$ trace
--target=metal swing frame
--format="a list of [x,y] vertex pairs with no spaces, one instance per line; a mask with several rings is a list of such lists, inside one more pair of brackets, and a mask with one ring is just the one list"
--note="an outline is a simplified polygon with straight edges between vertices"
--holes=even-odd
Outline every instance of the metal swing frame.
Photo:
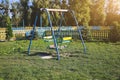
[[[76,19],[74,11],[65,9],[50,9],[44,8],[40,8],[39,10],[46,13],[48,18],[49,23],[51,28],[52,35],[54,42],[55,49],[57,54],[57,60],[60,60],[60,55],[57,42],[54,31],[52,23],[50,16],[50,13],[48,12],[70,12],[75,21],[79,35],[80,38],[84,49],[84,53],[86,53],[86,47],[83,39],[82,36],[81,30],[80,30],[77,19]],[[38,14],[35,19],[35,20],[32,32],[32,38],[31,37],[30,42],[28,48],[28,55],[30,55],[30,51],[32,43],[32,40],[34,37],[34,33],[35,31],[38,18]],[[61,25],[61,24],[60,23],[60,25]]]

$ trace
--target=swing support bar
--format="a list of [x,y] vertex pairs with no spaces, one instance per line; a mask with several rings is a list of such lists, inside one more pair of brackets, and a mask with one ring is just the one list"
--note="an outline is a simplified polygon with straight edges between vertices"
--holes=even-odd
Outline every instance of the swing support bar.
[[53,12],[68,12],[70,10],[64,9],[52,9],[43,8],[39,9],[42,11],[46,10],[50,12],[50,11]]

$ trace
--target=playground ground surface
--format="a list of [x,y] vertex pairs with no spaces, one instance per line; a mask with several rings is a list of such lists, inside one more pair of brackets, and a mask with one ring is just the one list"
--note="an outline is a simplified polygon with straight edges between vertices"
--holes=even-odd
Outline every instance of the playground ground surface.
[[[69,44],[64,44],[68,46],[60,51],[61,57],[60,61],[56,60],[56,56],[55,58],[56,53],[55,51],[47,48],[48,44],[49,43],[46,43],[42,40],[33,40],[33,43],[31,49],[31,54],[29,57],[27,54],[27,50],[29,42],[28,40],[23,40],[19,41],[5,42],[0,42],[0,80],[120,80],[120,42],[114,43],[94,42],[86,42],[87,49],[87,53],[85,54],[84,55],[82,45],[80,41],[74,41]],[[41,54],[48,54],[54,56],[54,58],[50,59],[41,59]]]

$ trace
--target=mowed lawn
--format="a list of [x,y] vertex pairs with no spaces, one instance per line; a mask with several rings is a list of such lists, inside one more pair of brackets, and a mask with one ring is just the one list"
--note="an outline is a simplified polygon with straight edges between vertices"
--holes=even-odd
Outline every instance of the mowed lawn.
[[[45,42],[42,40],[34,40],[31,49],[31,56],[28,56],[27,54],[27,50],[29,43],[29,41],[27,40],[20,40],[22,41],[4,42],[0,42],[0,80],[120,80],[120,42],[114,43],[94,42],[86,42],[87,49],[87,53],[85,54],[83,53],[83,49],[82,45],[80,41],[74,41],[69,44],[62,44],[68,46],[64,49],[60,50],[61,57],[60,61],[56,60],[56,54],[55,50],[52,50],[47,48],[49,44]],[[52,59],[41,59],[40,53],[41,55],[41,53],[53,55],[55,57]]]

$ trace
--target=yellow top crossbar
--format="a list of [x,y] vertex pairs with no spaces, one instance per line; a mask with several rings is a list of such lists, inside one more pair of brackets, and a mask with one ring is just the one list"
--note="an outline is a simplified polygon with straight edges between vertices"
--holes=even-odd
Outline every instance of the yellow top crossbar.
[[53,11],[60,12],[68,12],[70,10],[64,9],[50,9],[44,8],[40,8],[40,10],[44,10],[51,11],[55,12]]

